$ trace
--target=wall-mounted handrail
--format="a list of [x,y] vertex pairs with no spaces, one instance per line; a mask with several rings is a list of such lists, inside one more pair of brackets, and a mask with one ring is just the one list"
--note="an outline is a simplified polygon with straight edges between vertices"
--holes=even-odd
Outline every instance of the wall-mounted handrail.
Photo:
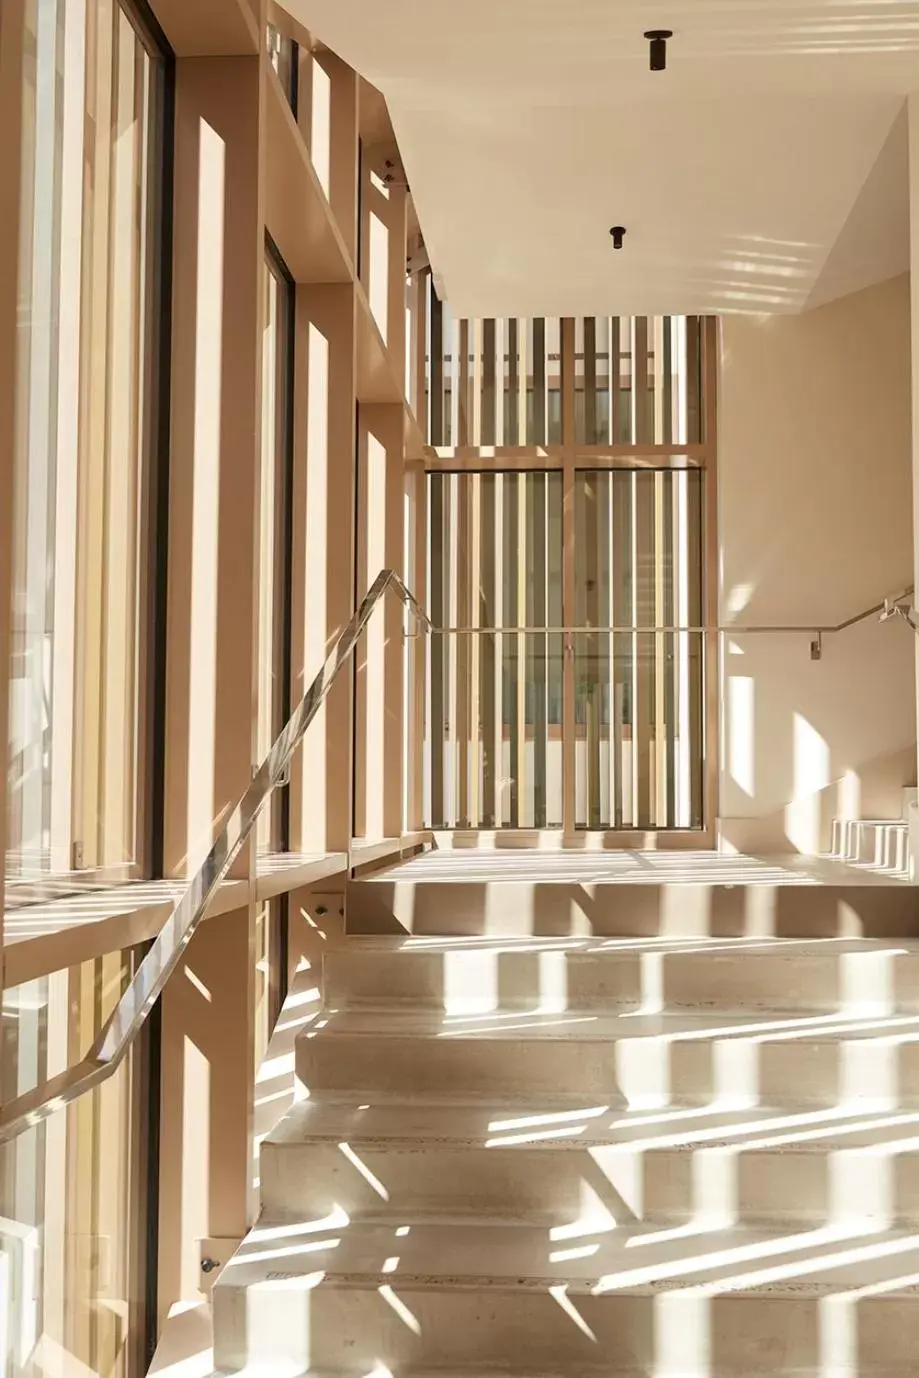
[[635,625],[586,625],[572,626],[550,625],[474,626],[468,625],[428,626],[433,635],[551,634],[584,635],[606,634],[674,634],[678,633],[740,635],[763,634],[799,634],[813,636],[826,636],[840,633],[875,616],[882,622],[892,617],[904,617],[919,633],[919,621],[914,621],[917,615],[914,609],[904,607],[904,602],[915,592],[912,585],[900,592],[836,624],[820,624],[816,622],[801,624],[749,624],[735,623],[711,625]]
[[186,886],[98,1037],[81,1062],[0,1107],[0,1142],[11,1140],[111,1077],[120,1065],[200,924],[218,888],[247,841],[264,806],[274,789],[285,781],[291,759],[380,601],[391,589],[420,624],[430,631],[432,623],[395,571],[382,570],[350,621],[337,635],[324,664],[301,699],[218,834],[204,862]]

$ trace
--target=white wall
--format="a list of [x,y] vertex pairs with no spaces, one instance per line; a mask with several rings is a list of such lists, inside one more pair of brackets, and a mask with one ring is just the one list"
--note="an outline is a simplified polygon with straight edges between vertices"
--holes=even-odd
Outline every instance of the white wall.
[[[724,623],[838,623],[913,581],[909,278],[905,275],[797,317],[731,317],[723,319],[719,430],[720,622]],[[904,623],[871,621],[824,641],[823,661],[811,662],[807,637],[737,635],[723,639],[723,694],[720,805],[722,845],[747,850],[820,850],[828,848],[832,817],[899,817],[901,787],[916,782],[914,637]]]

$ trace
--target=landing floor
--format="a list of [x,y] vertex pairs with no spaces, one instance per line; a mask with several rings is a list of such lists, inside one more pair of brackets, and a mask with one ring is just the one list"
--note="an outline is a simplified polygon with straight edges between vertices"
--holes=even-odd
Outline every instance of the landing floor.
[[627,850],[591,851],[461,847],[427,851],[397,866],[373,873],[372,879],[423,882],[555,882],[581,884],[603,883],[719,885],[763,885],[902,886],[911,884],[900,874],[847,863],[834,858],[798,856],[762,857],[724,854],[711,851],[636,851]]

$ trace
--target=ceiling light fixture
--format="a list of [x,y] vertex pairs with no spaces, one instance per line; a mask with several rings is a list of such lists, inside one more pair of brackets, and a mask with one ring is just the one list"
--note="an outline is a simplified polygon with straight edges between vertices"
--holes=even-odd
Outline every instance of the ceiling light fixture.
[[650,71],[662,71],[666,69],[667,61],[667,40],[673,37],[673,31],[660,29],[645,31],[644,36],[650,43]]
[[623,246],[624,237],[626,233],[626,228],[622,226],[613,226],[609,232],[613,242],[613,248],[616,250],[621,250]]

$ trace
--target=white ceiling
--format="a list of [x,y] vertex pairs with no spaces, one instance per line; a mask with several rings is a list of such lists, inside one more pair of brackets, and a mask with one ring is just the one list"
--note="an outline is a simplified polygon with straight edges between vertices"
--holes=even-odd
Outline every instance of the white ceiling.
[[[387,0],[284,0],[291,12],[381,89],[386,96],[436,275],[457,314],[478,315],[798,311],[903,271],[908,267],[907,143],[904,96],[919,89],[919,0],[566,0]],[[667,72],[650,73],[644,29],[673,28]],[[613,252],[607,229],[616,222],[628,228],[625,249]]]

